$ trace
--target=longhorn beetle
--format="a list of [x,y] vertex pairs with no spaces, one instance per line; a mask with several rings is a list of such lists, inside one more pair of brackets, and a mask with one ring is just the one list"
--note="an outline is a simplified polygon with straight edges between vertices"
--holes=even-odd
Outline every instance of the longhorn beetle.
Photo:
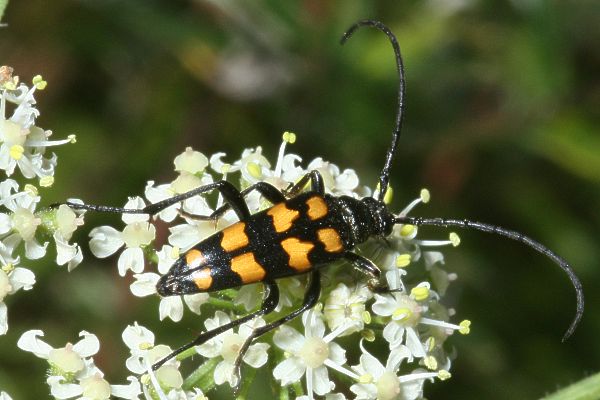
[[[280,294],[276,279],[301,274],[309,274],[309,282],[302,305],[287,315],[254,330],[241,347],[235,363],[235,372],[238,377],[241,360],[253,340],[289,321],[315,305],[320,297],[320,268],[336,260],[344,259],[370,276],[369,285],[373,291],[383,292],[390,291],[381,278],[381,271],[373,262],[352,251],[355,247],[373,237],[383,238],[390,235],[395,224],[425,225],[466,228],[492,233],[518,241],[547,256],[566,272],[576,291],[577,304],[575,317],[564,335],[563,341],[573,333],[583,314],[584,301],[581,283],[568,263],[552,251],[538,242],[520,233],[490,224],[461,219],[411,217],[393,214],[382,201],[388,188],[392,160],[397,149],[404,113],[405,81],[403,64],[397,39],[386,25],[378,21],[362,20],[351,26],[341,39],[341,44],[345,43],[359,27],[367,26],[374,27],[386,34],[393,47],[399,79],[397,115],[391,141],[379,178],[377,195],[359,200],[348,196],[335,196],[325,193],[323,179],[318,171],[311,171],[292,186],[283,192],[266,182],[259,182],[240,192],[229,181],[218,181],[139,209],[131,209],[66,202],[71,208],[103,212],[147,214],[153,215],[168,207],[191,197],[216,190],[224,197],[225,204],[207,216],[195,216],[200,219],[216,220],[231,208],[240,221],[205,239],[183,254],[157,283],[157,292],[162,296],[174,296],[233,288],[256,282],[263,282],[265,289],[261,309],[214,329],[200,334],[196,339],[182,346],[152,366],[154,370],[185,350],[201,344],[222,333],[254,318],[271,313],[278,304]],[[251,215],[243,197],[255,190],[273,205],[267,209]],[[310,191],[303,190],[310,182]]]

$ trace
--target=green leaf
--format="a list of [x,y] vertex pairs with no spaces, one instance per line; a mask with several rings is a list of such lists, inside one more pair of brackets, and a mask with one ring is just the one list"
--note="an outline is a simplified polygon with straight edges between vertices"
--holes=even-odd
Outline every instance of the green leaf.
[[548,396],[543,398],[543,400],[595,400],[600,398],[600,373],[593,375],[556,392]]

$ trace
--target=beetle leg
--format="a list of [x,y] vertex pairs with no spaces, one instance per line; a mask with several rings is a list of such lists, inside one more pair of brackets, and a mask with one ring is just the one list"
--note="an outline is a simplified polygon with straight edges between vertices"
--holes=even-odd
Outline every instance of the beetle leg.
[[266,281],[264,283],[266,287],[266,293],[261,308],[254,312],[239,318],[219,327],[201,334],[194,340],[180,347],[172,352],[168,355],[152,365],[152,370],[155,371],[168,361],[188,349],[204,343],[218,335],[228,330],[236,327],[259,316],[271,313],[276,307],[279,301],[279,289],[276,283],[272,281]]
[[[218,181],[213,183],[205,185],[167,199],[149,205],[141,209],[131,209],[101,205],[81,204],[66,201],[65,204],[74,209],[81,209],[90,211],[133,214],[148,214],[153,215],[163,210],[172,205],[197,195],[214,190],[218,190],[223,196],[225,200],[234,211],[240,220],[245,220],[251,215],[244,201],[241,193],[230,183],[226,181]],[[52,205],[57,206],[58,204]]]
[[[263,197],[273,204],[284,202],[286,199],[284,195],[274,186],[266,182],[258,182],[245,189],[240,192],[241,196],[244,197],[254,190],[258,191]],[[231,208],[230,203],[225,203],[214,211],[210,216],[191,214],[181,210],[179,214],[192,219],[205,220],[203,221],[210,220],[217,221],[227,211]]]
[[318,270],[313,270],[310,276],[310,282],[304,298],[303,304],[297,309],[287,315],[264,326],[255,329],[242,345],[235,361],[234,366],[234,375],[238,378],[236,387],[234,389],[234,394],[240,389],[241,378],[240,380],[240,371],[241,363],[245,354],[250,346],[253,340],[265,334],[296,317],[314,306],[317,302],[320,296],[320,291],[321,287],[320,282],[320,274]]
[[312,170],[301,178],[298,182],[291,187],[285,191],[285,195],[288,199],[294,197],[302,191],[310,179],[311,185],[311,190],[318,193],[322,195],[325,194],[324,184],[322,176],[318,170]]
[[369,289],[376,293],[386,293],[391,292],[387,284],[381,281],[381,270],[370,260],[364,257],[349,251],[344,254],[344,258],[355,266],[363,272],[371,276],[371,278],[368,283]]

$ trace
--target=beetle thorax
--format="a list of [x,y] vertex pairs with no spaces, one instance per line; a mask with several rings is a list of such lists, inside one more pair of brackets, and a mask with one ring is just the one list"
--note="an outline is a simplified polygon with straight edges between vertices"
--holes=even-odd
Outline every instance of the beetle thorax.
[[394,225],[393,216],[388,210],[384,203],[373,198],[369,197],[360,200],[347,196],[339,196],[331,199],[340,207],[340,211],[353,239],[353,246],[364,242],[373,236],[385,237],[391,234]]

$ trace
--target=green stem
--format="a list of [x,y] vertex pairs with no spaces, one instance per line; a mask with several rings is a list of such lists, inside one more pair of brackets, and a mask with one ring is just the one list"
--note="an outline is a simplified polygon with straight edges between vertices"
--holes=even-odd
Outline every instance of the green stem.
[[595,375],[590,376],[543,398],[543,400],[593,400],[600,399],[600,373],[596,373]]
[[4,12],[8,4],[8,0],[0,0],[0,21],[1,23],[4,13]]
[[287,387],[280,387],[279,398],[279,400],[289,400],[289,391]]
[[296,397],[299,397],[303,395],[304,393],[304,391],[302,385],[300,381],[293,383],[293,385],[292,386],[295,392]]
[[218,298],[216,298],[211,296],[208,300],[208,303],[213,306],[220,309],[225,309],[233,311],[237,313],[238,313],[242,310],[231,301],[229,300],[225,300]]
[[[219,358],[215,357],[205,362],[187,377],[182,385],[185,390],[190,390],[195,387],[200,387],[203,391],[207,391],[210,389],[204,386],[205,385],[210,386],[210,382],[204,382],[204,378],[208,376],[213,380],[213,374],[214,369],[219,362]],[[180,356],[189,352],[187,351],[180,355]],[[196,354],[194,350],[193,354]],[[179,360],[179,356],[177,357]]]

